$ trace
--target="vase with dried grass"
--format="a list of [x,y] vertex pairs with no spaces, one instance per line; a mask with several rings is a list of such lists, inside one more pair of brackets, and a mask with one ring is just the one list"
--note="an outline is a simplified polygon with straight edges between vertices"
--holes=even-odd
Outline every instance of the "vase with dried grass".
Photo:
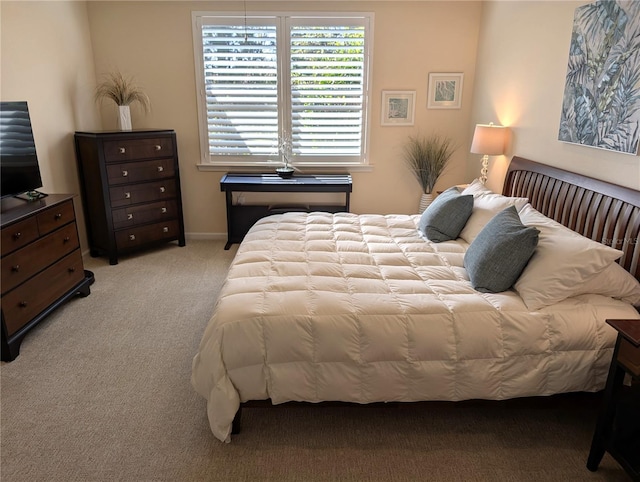
[[451,138],[445,136],[435,135],[418,135],[414,136],[410,136],[408,141],[404,148],[404,157],[408,167],[412,172],[422,188],[422,194],[419,206],[419,213],[421,213],[426,209],[433,199],[433,190],[436,183],[445,170],[451,157],[457,148]]
[[148,97],[136,84],[133,78],[124,76],[121,72],[113,72],[106,75],[105,79],[96,87],[95,97],[96,101],[100,102],[104,99],[109,99],[116,103],[118,110],[117,122],[119,130],[132,130],[130,107],[131,104],[138,103],[146,113],[150,111],[150,101]]

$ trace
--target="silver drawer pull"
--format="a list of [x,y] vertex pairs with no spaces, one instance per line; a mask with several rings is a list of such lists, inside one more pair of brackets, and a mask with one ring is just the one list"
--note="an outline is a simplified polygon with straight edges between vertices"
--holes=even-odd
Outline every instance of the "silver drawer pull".
[[132,241],[133,241],[137,238],[136,237],[134,234],[130,234],[129,236],[129,240]]
[[168,233],[169,232],[169,228],[167,227],[163,227],[163,231],[164,233]]
[[127,177],[128,175],[128,171],[126,170],[122,170],[122,175],[123,177]]
[[125,192],[125,199],[127,199],[131,198],[131,193],[129,192]]
[[161,187],[160,188],[160,192],[163,193],[166,191],[165,187],[163,186]]
[[54,215],[54,219],[57,220],[61,219],[62,218],[62,214],[61,213],[57,213]]
[[158,166],[157,169],[158,172],[163,172],[164,170],[163,166]]
[[162,146],[160,145],[155,145],[155,149],[156,151],[160,151],[162,148]]
[[119,149],[119,153],[121,154],[125,154],[126,150],[124,147],[120,147]]
[[70,267],[69,269],[68,267],[68,272],[70,273],[74,273],[76,270],[76,268],[74,267]]
[[19,238],[23,235],[22,234],[21,232],[15,232],[17,233],[13,234],[13,238],[16,240],[21,239]]
[[167,213],[167,209],[166,207],[162,207],[161,209],[161,213]]
[[127,219],[129,220],[133,219],[133,214],[129,213],[127,215]]

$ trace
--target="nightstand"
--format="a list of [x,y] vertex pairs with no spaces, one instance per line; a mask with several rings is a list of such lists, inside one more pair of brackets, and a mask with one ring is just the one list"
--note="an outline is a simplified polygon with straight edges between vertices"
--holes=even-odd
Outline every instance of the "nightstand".
[[[605,388],[603,406],[599,415],[586,467],[595,472],[607,450],[634,480],[640,480],[640,382],[640,333],[640,320],[634,320],[607,320],[605,321],[619,332]],[[631,387],[624,386],[623,382],[626,374],[632,377]]]

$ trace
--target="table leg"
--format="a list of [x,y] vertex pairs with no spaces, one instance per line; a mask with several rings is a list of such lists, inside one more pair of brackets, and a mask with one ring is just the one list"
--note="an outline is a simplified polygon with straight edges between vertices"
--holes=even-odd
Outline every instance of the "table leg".
[[587,468],[591,471],[596,471],[603,457],[606,450],[606,446],[611,436],[611,432],[616,410],[616,403],[623,384],[625,372],[617,363],[617,357],[620,340],[620,335],[617,340],[605,388],[603,404],[596,426],[587,463]]

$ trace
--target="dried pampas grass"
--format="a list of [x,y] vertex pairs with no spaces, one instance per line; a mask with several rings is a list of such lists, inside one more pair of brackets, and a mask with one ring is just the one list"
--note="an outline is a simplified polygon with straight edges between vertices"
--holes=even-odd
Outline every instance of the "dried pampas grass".
[[108,74],[103,82],[97,85],[95,96],[96,101],[99,102],[106,98],[112,100],[119,106],[130,105],[135,102],[139,103],[146,113],[150,111],[150,101],[147,95],[137,86],[132,78],[126,77],[121,72],[114,72]]

